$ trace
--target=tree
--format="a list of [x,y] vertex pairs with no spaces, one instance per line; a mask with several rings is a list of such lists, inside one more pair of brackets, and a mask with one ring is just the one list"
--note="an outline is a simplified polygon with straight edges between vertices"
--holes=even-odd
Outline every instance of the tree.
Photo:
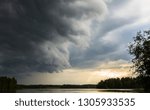
[[149,76],[150,78],[150,30],[147,31],[142,32],[138,32],[136,36],[137,37],[132,38],[135,40],[131,43],[130,42],[129,48],[129,52],[132,56],[133,54],[133,59],[132,59],[134,70],[135,68],[135,73],[137,73],[144,78],[145,88],[148,88],[150,86],[149,82],[150,84]]
[[6,93],[5,92],[7,93],[8,92],[15,92],[16,91],[17,83],[17,82],[15,78],[1,77],[0,78],[0,92]]

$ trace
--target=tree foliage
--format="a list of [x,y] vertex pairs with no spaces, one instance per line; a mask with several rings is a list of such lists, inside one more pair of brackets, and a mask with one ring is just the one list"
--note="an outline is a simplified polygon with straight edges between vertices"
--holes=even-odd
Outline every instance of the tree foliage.
[[150,29],[149,31],[139,32],[137,34],[135,38],[134,36],[134,42],[132,43],[130,43],[129,48],[129,53],[135,57],[132,60],[132,61],[134,65],[135,72],[138,73],[143,76],[150,76]]
[[100,81],[97,85],[97,88],[112,89],[128,89],[131,88],[129,89],[133,88],[131,89],[136,88],[143,88],[142,81],[141,82],[141,77],[133,78],[125,77],[127,78],[120,78],[122,79],[118,78],[112,78]]
[[142,82],[144,86],[145,91],[150,91],[149,87],[150,89],[150,30],[142,32],[138,32],[137,34],[135,38],[134,36],[134,42],[132,43],[130,43],[129,48],[129,53],[135,57],[132,60],[132,61],[134,65],[135,73],[137,73],[141,76],[143,77],[142,80]]
[[17,82],[15,78],[1,77],[0,78],[0,92],[5,92],[3,93],[8,92],[15,92],[16,90]]

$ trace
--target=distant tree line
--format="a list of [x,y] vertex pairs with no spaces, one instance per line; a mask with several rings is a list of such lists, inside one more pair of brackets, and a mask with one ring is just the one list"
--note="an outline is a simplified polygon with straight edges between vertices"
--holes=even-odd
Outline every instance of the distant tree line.
[[17,87],[17,89],[38,89],[41,88],[39,89],[52,88],[61,88],[61,85],[28,85],[18,84]]
[[17,89],[33,89],[46,88],[57,88],[62,89],[60,88],[65,88],[69,89],[70,87],[70,89],[75,88],[96,88],[96,85],[92,84],[78,85],[72,85],[68,84],[60,85],[23,85],[19,84],[18,86],[17,84]]
[[66,84],[64,85],[62,85],[61,88],[96,88],[96,85],[92,84],[88,84],[80,85],[71,85],[67,84],[69,85]]
[[[145,81],[143,81],[143,78],[144,77],[140,77],[134,78],[127,77],[125,78],[113,78],[100,81],[97,85],[97,88],[112,89],[131,89],[135,88],[133,89],[138,88],[144,88],[144,86],[143,82],[145,83]],[[150,83],[149,81],[146,83]],[[150,78],[149,79],[150,81]]]
[[11,92],[9,93],[14,92],[16,91],[17,83],[16,79],[15,78],[1,77],[0,78],[0,91],[1,93],[5,93],[6,91],[6,93]]

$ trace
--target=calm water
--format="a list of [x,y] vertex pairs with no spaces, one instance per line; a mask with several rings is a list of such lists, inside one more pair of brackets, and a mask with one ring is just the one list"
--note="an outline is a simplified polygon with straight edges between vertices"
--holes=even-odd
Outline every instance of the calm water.
[[124,93],[122,92],[129,93],[136,93],[141,92],[139,90],[129,89],[55,89],[49,88],[43,89],[44,88],[40,89],[25,89],[17,90],[17,93],[98,93],[107,92],[112,93],[110,92],[114,93],[117,92]]

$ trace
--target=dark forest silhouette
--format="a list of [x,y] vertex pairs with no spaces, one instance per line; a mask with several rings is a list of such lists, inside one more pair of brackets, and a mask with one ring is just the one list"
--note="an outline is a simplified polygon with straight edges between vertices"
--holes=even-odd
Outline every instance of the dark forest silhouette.
[[[140,89],[144,88],[145,83],[144,85],[143,81],[143,77],[140,76],[136,78],[128,78],[130,77],[122,78],[113,78],[100,81],[97,85],[97,88],[110,89]],[[150,78],[149,79],[150,81]]]
[[17,83],[16,79],[15,78],[1,77],[0,78],[0,92],[4,93],[7,92],[15,92],[16,91]]

